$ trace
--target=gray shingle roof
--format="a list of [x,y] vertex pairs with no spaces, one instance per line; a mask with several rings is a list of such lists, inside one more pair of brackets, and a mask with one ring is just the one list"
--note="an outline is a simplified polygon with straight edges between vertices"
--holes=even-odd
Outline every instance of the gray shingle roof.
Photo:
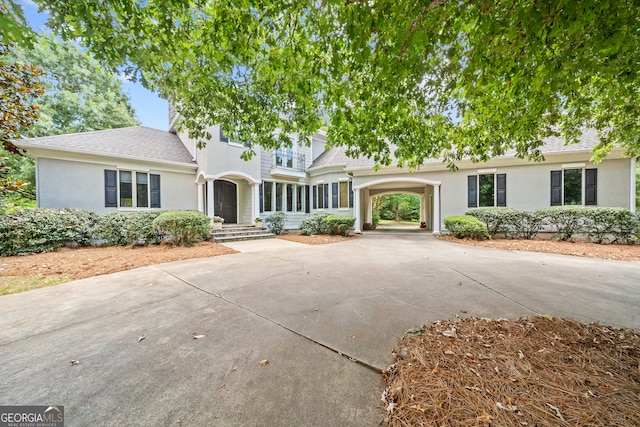
[[156,161],[167,161],[194,164],[191,155],[176,134],[141,126],[78,133],[25,139],[19,140],[14,142],[16,146],[27,149],[32,148],[44,148],[75,152],[86,152],[98,155],[123,156]]
[[[346,155],[347,148],[343,146],[339,146],[323,153],[314,161],[311,167],[345,166],[349,168],[370,167],[374,167],[374,160],[364,157],[360,157],[355,159]],[[596,130],[588,129],[581,136],[576,144],[565,145],[561,138],[551,137],[546,139],[544,145],[540,148],[543,154],[563,152],[590,151],[599,141]],[[514,155],[515,151],[511,151],[504,157],[510,157]],[[435,159],[428,159],[427,161],[438,161]]]

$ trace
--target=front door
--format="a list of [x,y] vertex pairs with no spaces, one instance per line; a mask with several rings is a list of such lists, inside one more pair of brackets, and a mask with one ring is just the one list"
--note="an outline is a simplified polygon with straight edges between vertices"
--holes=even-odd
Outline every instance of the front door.
[[231,182],[222,180],[216,180],[214,183],[214,215],[224,218],[224,224],[233,224],[237,223],[237,185]]

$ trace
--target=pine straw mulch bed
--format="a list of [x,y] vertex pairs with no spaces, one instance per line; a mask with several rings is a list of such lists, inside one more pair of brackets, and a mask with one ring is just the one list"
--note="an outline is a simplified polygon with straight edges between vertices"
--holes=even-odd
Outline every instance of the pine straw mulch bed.
[[398,360],[383,374],[387,386],[382,398],[387,408],[387,426],[640,426],[640,335],[637,331],[596,324],[585,324],[562,318],[526,317],[517,320],[472,318],[463,320],[438,321],[432,325],[408,331],[394,354]]

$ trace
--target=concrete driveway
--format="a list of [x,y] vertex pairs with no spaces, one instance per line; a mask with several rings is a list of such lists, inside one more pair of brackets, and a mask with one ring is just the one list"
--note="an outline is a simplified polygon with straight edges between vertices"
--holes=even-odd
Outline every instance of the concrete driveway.
[[185,426],[377,426],[383,417],[380,399],[384,384],[379,372],[393,361],[391,351],[406,329],[439,319],[458,316],[501,317],[547,314],[640,329],[640,264],[542,254],[509,252],[442,242],[424,234],[369,234],[348,242],[321,246],[285,245],[266,251],[248,243],[241,254],[163,264],[79,281],[0,298],[0,405],[64,405],[67,426],[110,425]]

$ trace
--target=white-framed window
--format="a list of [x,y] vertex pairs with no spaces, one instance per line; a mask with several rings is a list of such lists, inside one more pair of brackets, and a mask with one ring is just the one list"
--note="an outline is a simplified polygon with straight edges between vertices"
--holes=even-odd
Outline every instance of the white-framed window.
[[582,162],[577,164],[563,164],[561,170],[552,170],[550,177],[550,202],[551,206],[572,205],[582,206],[585,205],[597,205],[597,168],[586,168]]
[[315,185],[313,187],[313,209],[324,210],[325,208],[329,208],[329,184],[322,181],[320,181]]
[[262,190],[261,195],[261,212],[285,211],[288,212],[305,212],[306,206],[306,186],[303,184],[296,184],[274,181],[264,181],[261,185]]
[[506,174],[497,174],[495,169],[478,170],[476,175],[468,175],[468,208],[482,207],[506,206]]
[[105,170],[105,207],[132,208],[161,208],[160,195],[160,175],[142,171],[126,170]]

